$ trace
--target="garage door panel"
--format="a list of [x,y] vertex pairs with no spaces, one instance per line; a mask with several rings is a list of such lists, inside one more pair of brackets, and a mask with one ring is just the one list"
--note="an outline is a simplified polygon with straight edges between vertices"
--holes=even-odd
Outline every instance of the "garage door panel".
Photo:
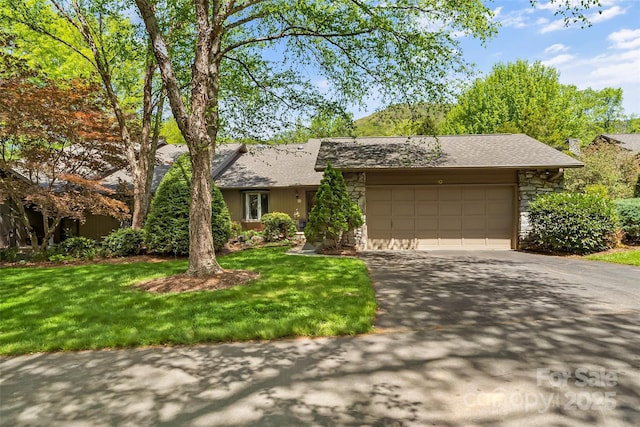
[[462,228],[462,216],[456,217],[451,216],[449,217],[440,217],[438,223],[439,221],[439,229],[442,231],[449,231],[454,230],[460,233]]
[[471,248],[511,248],[515,215],[514,191],[512,186],[462,186],[422,187],[387,187],[377,188],[369,198],[371,188],[367,187],[367,205],[368,247],[372,249],[425,249],[466,247]]
[[427,216],[438,215],[438,205],[437,201],[417,201],[415,205],[416,205],[415,210],[416,215],[421,216]]
[[391,201],[392,199],[391,195],[393,190],[389,188],[381,188],[371,187],[366,189],[366,193],[367,203],[369,203],[372,201]]
[[462,226],[463,230],[470,230],[468,231],[477,230],[480,232],[484,233],[487,226],[486,220],[486,216],[481,216],[469,217],[464,217]]
[[486,196],[487,200],[498,200],[511,199],[513,196],[513,189],[510,187],[488,187],[486,190]]
[[439,201],[439,215],[441,216],[458,215],[462,215],[462,203],[457,201]]
[[415,205],[413,201],[394,201],[392,209],[394,216],[415,216]]
[[391,216],[375,216],[369,215],[367,218],[368,232],[369,236],[378,231],[391,234],[392,224]]
[[481,188],[467,188],[462,190],[462,198],[467,201],[478,200],[484,201],[486,196],[485,193],[485,189]]
[[503,215],[508,212],[510,213],[513,205],[512,201],[508,200],[501,200],[499,201],[490,201],[487,205],[487,213],[490,215]]
[[423,230],[431,231],[438,229],[438,216],[419,216],[416,220],[416,231],[419,232]]
[[417,188],[414,192],[416,202],[417,201],[429,201],[438,202],[438,197],[439,189],[425,189]]
[[392,200],[397,201],[409,201],[413,202],[414,200],[414,191],[411,189],[408,190],[404,189],[393,189],[392,198]]
[[472,215],[475,216],[486,216],[486,204],[484,200],[482,201],[475,201],[469,202],[465,201],[463,208],[463,215],[468,216]]
[[439,201],[447,201],[462,200],[462,189],[453,188],[449,188],[443,189],[439,189]]
[[395,236],[401,236],[405,238],[410,235],[413,236],[415,229],[415,221],[413,217],[409,218],[405,218],[397,216],[395,216],[392,221],[392,229]]
[[377,201],[367,201],[367,207],[368,211],[373,212],[377,215],[385,215],[392,216],[392,206],[391,202],[387,201]]

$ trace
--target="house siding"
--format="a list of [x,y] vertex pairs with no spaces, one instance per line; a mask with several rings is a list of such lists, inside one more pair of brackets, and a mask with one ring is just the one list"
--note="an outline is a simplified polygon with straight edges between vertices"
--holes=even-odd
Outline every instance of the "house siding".
[[[298,220],[302,222],[306,222],[308,218],[307,205],[307,191],[314,191],[318,188],[312,187],[301,187],[297,188],[269,189],[269,212],[282,212],[288,214],[294,221],[296,217],[296,210],[298,213]],[[223,197],[228,207],[232,221],[241,223],[244,229],[255,228],[259,222],[255,221],[245,221],[243,218],[242,193],[245,191],[255,191],[252,189],[243,190],[235,189],[221,189]]]

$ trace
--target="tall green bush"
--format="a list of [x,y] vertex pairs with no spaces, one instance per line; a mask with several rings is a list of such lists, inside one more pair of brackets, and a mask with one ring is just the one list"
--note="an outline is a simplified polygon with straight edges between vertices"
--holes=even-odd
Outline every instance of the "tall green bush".
[[[161,182],[152,201],[145,225],[145,244],[150,252],[167,254],[186,255],[189,251],[189,221],[191,166],[188,154],[179,158],[171,167]],[[214,242],[214,248],[218,250],[222,249],[231,236],[231,221],[229,212],[219,189],[214,185],[212,189],[212,230]]]
[[605,250],[615,246],[618,227],[618,217],[613,202],[597,194],[565,193],[559,193],[540,196],[530,204],[529,218],[531,229],[527,240],[535,246],[541,249],[557,252],[584,254]]
[[620,218],[621,225],[625,234],[625,242],[635,244],[640,243],[640,198],[634,198],[632,199],[622,199],[614,201],[615,206]]
[[264,239],[268,242],[272,242],[290,239],[295,235],[297,229],[293,220],[288,214],[280,212],[273,212],[262,215],[261,222],[265,226],[264,233]]
[[344,178],[341,173],[328,164],[324,172],[323,178],[315,196],[315,204],[309,215],[308,223],[305,228],[305,235],[308,241],[315,243],[321,243],[323,247],[337,248],[342,245],[346,234],[363,224],[362,213],[358,206],[349,196]]

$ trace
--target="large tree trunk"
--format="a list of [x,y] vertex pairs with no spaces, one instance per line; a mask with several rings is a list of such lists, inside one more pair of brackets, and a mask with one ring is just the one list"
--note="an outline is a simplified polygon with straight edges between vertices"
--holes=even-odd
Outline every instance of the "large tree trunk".
[[211,230],[211,197],[212,185],[211,162],[212,158],[209,147],[198,150],[194,150],[191,154],[192,171],[190,218],[189,224],[190,234],[189,265],[187,275],[198,277],[215,274],[223,271],[215,259],[213,240]]

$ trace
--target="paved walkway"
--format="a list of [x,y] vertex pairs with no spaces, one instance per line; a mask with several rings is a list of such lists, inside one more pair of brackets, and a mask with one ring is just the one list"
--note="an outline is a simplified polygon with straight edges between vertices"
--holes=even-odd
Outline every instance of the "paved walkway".
[[399,254],[397,259],[385,254],[365,254],[384,311],[379,318],[379,327],[387,332],[365,336],[197,346],[188,348],[162,348],[35,355],[0,359],[0,425],[130,426],[350,425],[525,426],[554,425],[640,426],[640,307],[637,301],[637,269],[548,258],[541,268],[529,255],[507,252],[500,254]]

